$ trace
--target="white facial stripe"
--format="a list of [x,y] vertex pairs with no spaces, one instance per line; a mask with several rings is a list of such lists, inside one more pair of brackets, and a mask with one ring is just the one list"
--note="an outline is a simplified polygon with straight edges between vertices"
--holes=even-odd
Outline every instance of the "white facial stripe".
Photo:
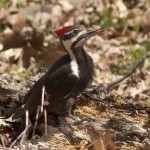
[[76,37],[69,39],[71,40],[62,41],[63,43],[63,45],[68,53],[70,57],[71,61],[70,65],[71,67],[72,73],[78,77],[79,77],[79,70],[77,62],[75,57],[71,49],[71,47],[72,43],[76,41],[79,36],[84,33],[86,32],[84,31],[82,32],[80,32]]
[[79,77],[79,70],[77,62],[75,57],[72,51],[70,50],[69,49],[68,53],[70,57],[71,61],[70,64],[72,72],[72,73],[78,77]]
[[83,31],[81,32],[76,36],[68,40],[64,41],[63,40],[63,44],[68,53],[71,51],[72,51],[71,48],[72,43],[76,41],[80,35],[85,33],[87,31]]
[[78,36],[77,36],[73,38],[72,38],[69,40],[63,41],[63,44],[68,53],[70,54],[71,51],[72,53],[71,47],[72,43],[77,40]]

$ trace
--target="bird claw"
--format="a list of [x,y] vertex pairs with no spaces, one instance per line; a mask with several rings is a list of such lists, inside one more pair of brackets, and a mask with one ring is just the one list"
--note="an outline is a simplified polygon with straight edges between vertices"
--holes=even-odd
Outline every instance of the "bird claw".
[[93,99],[94,100],[101,101],[99,100],[104,100],[106,98],[107,90],[104,88],[98,87],[100,86],[93,85],[89,87],[84,90],[81,94],[85,96]]
[[97,87],[93,89],[93,93],[94,92],[98,94],[97,97],[102,100],[106,98],[107,90],[105,88]]

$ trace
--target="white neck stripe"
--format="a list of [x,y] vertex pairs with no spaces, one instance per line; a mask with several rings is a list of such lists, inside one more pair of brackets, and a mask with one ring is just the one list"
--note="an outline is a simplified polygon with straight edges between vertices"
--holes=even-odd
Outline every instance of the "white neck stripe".
[[71,39],[66,41],[62,41],[62,43],[64,47],[68,53],[70,57],[71,61],[70,63],[71,69],[73,74],[77,76],[79,79],[79,69],[77,61],[75,56],[74,55],[72,50],[71,49],[71,44],[75,41],[77,37],[75,37]]

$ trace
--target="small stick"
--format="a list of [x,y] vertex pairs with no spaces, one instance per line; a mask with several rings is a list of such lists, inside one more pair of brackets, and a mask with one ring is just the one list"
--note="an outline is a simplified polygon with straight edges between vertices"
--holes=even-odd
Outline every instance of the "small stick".
[[95,143],[99,141],[97,140],[96,140],[90,144],[85,147],[88,148],[95,144]]
[[102,139],[103,138],[100,138],[100,142],[101,144],[102,150],[105,150],[104,143]]
[[42,93],[41,106],[41,114],[43,111],[44,99],[45,90],[45,86],[44,85],[42,89]]
[[17,141],[18,140],[19,140],[22,135],[23,135],[25,130],[21,133],[20,134],[14,141],[10,146],[9,148],[12,148]]
[[[26,133],[28,129],[30,126],[29,124],[25,129],[20,137],[21,138],[20,145],[22,144],[25,138]],[[22,135],[22,139],[21,137]]]
[[147,52],[144,56],[139,59],[138,61],[128,73],[123,77],[109,84],[108,85],[106,88],[107,91],[111,89],[111,88],[124,80],[133,74],[139,66],[143,63],[146,58],[150,57],[150,52]]
[[29,124],[29,112],[30,111],[26,110],[26,128]]
[[6,147],[3,137],[2,133],[1,135],[0,133],[0,137],[2,144],[3,147]]
[[26,117],[25,128],[24,133],[21,139],[20,144],[22,144],[25,138],[26,133],[29,127],[29,111],[27,109],[25,113]]
[[48,131],[47,127],[48,129],[47,122],[47,111],[48,110],[44,109],[44,116],[45,128],[45,135],[47,135],[47,129]]
[[40,106],[38,106],[36,114],[36,116],[35,120],[32,134],[31,138],[34,136],[36,128],[37,128],[37,123],[39,116],[40,110]]
[[24,130],[22,130],[24,131],[20,133],[20,134],[10,146],[9,148],[13,147],[14,145],[17,141],[18,140],[22,137],[20,144],[21,143],[22,143],[24,139],[26,132],[29,127],[29,113],[27,109],[26,111],[26,126]]

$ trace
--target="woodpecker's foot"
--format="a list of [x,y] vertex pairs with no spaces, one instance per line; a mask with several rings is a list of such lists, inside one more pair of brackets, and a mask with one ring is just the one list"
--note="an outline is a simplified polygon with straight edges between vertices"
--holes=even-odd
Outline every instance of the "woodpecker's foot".
[[69,100],[68,98],[64,108],[64,114],[66,115],[70,115],[71,113],[72,107],[74,104],[74,100],[75,102],[74,98],[69,98]]
[[81,93],[82,95],[90,98],[97,101],[104,100],[106,98],[107,90],[104,88],[98,87],[100,86],[93,85],[87,88]]

